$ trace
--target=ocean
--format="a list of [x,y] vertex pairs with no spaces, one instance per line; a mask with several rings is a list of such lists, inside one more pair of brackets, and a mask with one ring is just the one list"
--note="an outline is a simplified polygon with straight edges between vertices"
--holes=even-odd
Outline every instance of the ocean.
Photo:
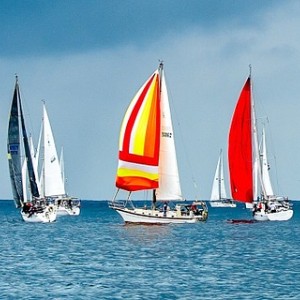
[[13,201],[0,201],[0,259],[0,299],[215,299],[252,299],[300,299],[300,202],[294,202],[294,216],[290,221],[237,224],[228,224],[227,219],[251,219],[251,213],[240,205],[236,208],[209,208],[208,222],[196,224],[155,226],[124,226],[123,221],[115,211],[109,209],[105,201],[82,201],[81,215],[76,217],[67,216],[59,217],[55,223],[41,224],[24,223]]

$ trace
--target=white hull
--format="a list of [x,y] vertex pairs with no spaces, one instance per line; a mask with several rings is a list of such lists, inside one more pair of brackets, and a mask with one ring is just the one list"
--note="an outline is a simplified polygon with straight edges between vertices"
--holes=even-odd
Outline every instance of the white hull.
[[254,215],[254,219],[257,221],[286,221],[292,218],[293,214],[293,210],[291,209],[284,209],[286,210],[282,210],[275,212],[255,212]]
[[267,214],[264,212],[255,212],[253,216],[254,220],[259,221],[269,221],[268,214]]
[[201,215],[194,215],[191,211],[190,215],[183,216],[180,211],[171,210],[167,211],[166,215],[165,217],[163,212],[156,210],[138,208],[132,209],[127,208],[111,207],[115,210],[120,214],[123,219],[125,223],[142,224],[177,224],[192,223],[196,223],[201,221],[205,221],[207,218],[207,212],[205,212]]
[[21,211],[21,215],[23,219],[25,222],[34,223],[45,223],[54,222],[56,219],[57,214],[57,210],[55,206],[49,205],[51,206],[47,206],[42,212],[25,212]]
[[293,214],[293,210],[289,209],[288,210],[284,210],[273,213],[269,213],[268,216],[269,220],[272,221],[286,221],[292,218]]
[[245,207],[248,209],[253,209],[253,203],[245,203]]
[[211,207],[227,207],[234,208],[236,207],[236,203],[232,202],[216,201],[211,201],[209,202]]
[[80,213],[80,207],[73,207],[71,208],[60,206],[57,209],[57,216],[67,216],[65,215],[78,216]]

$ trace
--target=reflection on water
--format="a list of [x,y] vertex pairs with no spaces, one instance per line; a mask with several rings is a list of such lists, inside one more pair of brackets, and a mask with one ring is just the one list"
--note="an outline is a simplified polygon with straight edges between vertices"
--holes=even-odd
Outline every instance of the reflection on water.
[[132,242],[144,244],[145,243],[159,242],[164,240],[167,236],[169,240],[172,233],[172,226],[164,225],[150,225],[152,226],[144,225],[123,225],[123,230],[121,231],[122,237],[128,239]]

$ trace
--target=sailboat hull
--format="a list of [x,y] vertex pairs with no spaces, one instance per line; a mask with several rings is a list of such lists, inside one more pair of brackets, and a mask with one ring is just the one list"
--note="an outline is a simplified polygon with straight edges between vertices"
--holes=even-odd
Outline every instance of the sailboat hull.
[[286,221],[292,218],[293,214],[293,210],[291,209],[285,209],[287,210],[283,210],[274,212],[255,212],[254,215],[254,219],[258,221]]
[[43,211],[39,212],[25,212],[21,211],[21,215],[24,221],[30,223],[45,223],[54,222],[56,219],[57,214],[57,210],[55,206],[51,205],[49,206],[47,206]]
[[210,206],[213,207],[225,207],[234,208],[236,207],[236,203],[232,202],[221,201],[221,200],[219,201],[210,201]]
[[273,213],[269,213],[268,215],[268,219],[271,221],[286,221],[292,218],[293,214],[293,210],[289,209],[288,210],[284,210]]
[[80,213],[80,208],[78,207],[73,207],[71,208],[59,206],[57,210],[57,216],[67,216],[65,215],[78,216]]
[[264,212],[255,212],[253,216],[254,220],[259,221],[269,221],[268,214]]
[[165,217],[163,212],[157,210],[134,208],[135,209],[125,208],[111,207],[118,212],[123,219],[125,223],[130,224],[153,224],[151,225],[158,224],[177,224],[192,223],[196,223],[202,221],[206,221],[208,215],[206,210],[200,215],[196,215],[192,213],[187,216],[183,216],[180,211],[170,210],[167,212]]

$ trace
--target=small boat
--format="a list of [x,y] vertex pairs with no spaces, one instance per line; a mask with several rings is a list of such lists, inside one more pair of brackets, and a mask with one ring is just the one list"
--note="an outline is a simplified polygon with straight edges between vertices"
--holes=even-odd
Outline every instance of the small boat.
[[236,203],[231,199],[230,200],[227,196],[225,185],[224,174],[223,160],[222,149],[221,149],[216,169],[213,183],[212,187],[211,196],[209,203],[210,203],[211,207],[229,207],[233,208],[236,207]]
[[247,207],[253,207],[253,218],[258,221],[280,221],[292,219],[293,214],[292,207],[287,198],[279,197],[273,195],[266,157],[265,142],[264,132],[263,135],[263,146],[259,149],[257,125],[256,119],[254,102],[252,96],[251,68],[250,73],[243,87],[234,111],[229,132],[228,145],[228,156],[230,179],[230,183],[232,198],[237,201],[245,203]]
[[[20,208],[20,212],[22,217],[25,222],[52,222],[56,220],[56,206],[51,203],[45,198],[41,196],[37,180],[38,177],[36,172],[33,155],[30,148],[30,144],[26,129],[21,100],[18,81],[17,75],[9,118],[7,146],[9,169],[13,195],[14,200],[17,208]],[[29,191],[26,190],[29,186]]]
[[60,160],[58,157],[55,141],[53,133],[46,108],[45,101],[43,104],[43,116],[41,132],[40,136],[43,137],[41,158],[42,162],[42,170],[40,178],[41,192],[43,196],[53,201],[57,207],[57,216],[66,215],[76,216],[80,214],[80,200],[77,198],[71,197],[67,194],[65,186],[64,164],[63,155],[63,150],[61,153]]
[[[196,223],[207,219],[208,211],[205,202],[194,201],[192,204],[187,204],[182,196],[177,162],[173,128],[163,67],[163,63],[160,63],[159,67],[144,84],[137,93],[131,102],[125,114],[121,127],[119,143],[119,159],[116,180],[117,191],[113,200],[109,203],[110,207],[120,214],[125,223],[144,224]],[[136,207],[131,199],[131,194],[138,191],[152,191],[152,203],[150,207]],[[116,200],[119,190],[124,190],[128,192],[128,199],[122,203]]]

